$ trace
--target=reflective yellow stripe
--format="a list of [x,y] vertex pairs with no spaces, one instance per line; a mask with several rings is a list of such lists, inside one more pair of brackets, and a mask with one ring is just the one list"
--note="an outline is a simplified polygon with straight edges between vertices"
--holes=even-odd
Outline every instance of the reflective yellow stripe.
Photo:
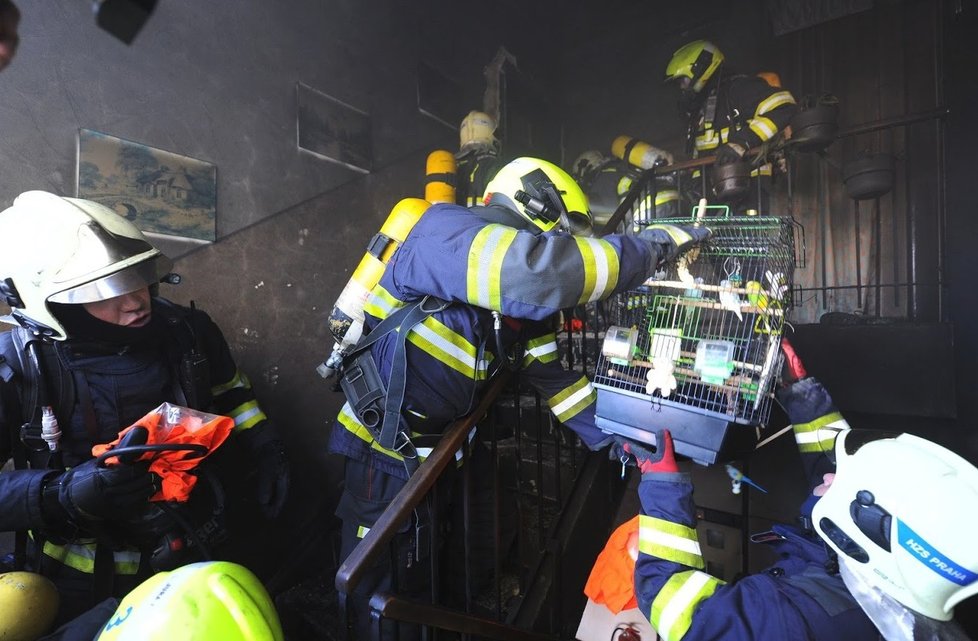
[[[95,570],[96,543],[74,543],[59,545],[45,540],[42,551],[45,555],[67,566],[84,573],[92,574]],[[121,550],[112,552],[116,574],[133,575],[138,572],[140,561],[140,553],[135,550]]]
[[672,201],[679,201],[679,192],[676,190],[664,190],[656,193],[655,201],[655,205],[659,206]]
[[785,104],[795,104],[795,100],[790,92],[786,91],[778,91],[759,103],[755,111],[755,116],[759,116],[767,113]]
[[645,554],[702,570],[705,566],[698,541],[696,530],[690,527],[645,515],[640,515],[639,526],[639,550]]
[[587,377],[583,377],[548,400],[548,404],[552,412],[560,422],[565,422],[573,417],[596,401],[596,393]]
[[260,422],[267,419],[267,417],[258,405],[257,400],[252,400],[244,403],[235,408],[228,414],[235,422],[233,431],[240,431],[252,428]]
[[551,333],[544,336],[532,339],[527,342],[525,356],[523,363],[524,368],[534,361],[539,361],[542,363],[548,363],[557,359],[558,355],[558,348],[555,334]]
[[618,197],[623,197],[630,190],[633,183],[633,179],[628,176],[624,176],[618,181],[616,189]]
[[401,301],[389,293],[382,285],[377,285],[371,290],[370,297],[364,307],[364,312],[381,320],[385,319],[389,315],[396,310],[405,305],[405,302]]
[[[399,461],[403,461],[404,457],[393,450],[383,448],[373,437],[370,432],[356,417],[349,403],[345,403],[337,417],[340,423],[353,435],[367,443],[374,450]],[[419,463],[424,461],[432,452],[433,448],[420,447],[416,450]],[[474,440],[477,428],[473,428],[469,434],[468,439],[470,443]],[[456,461],[461,462],[463,452],[461,447],[455,454]],[[421,436],[418,432],[412,432],[411,437]]]
[[516,236],[516,230],[502,225],[489,224],[478,232],[469,250],[467,274],[467,298],[470,303],[490,310],[501,311],[501,296],[500,289],[502,265],[506,252]]
[[835,439],[839,432],[850,429],[849,425],[838,411],[826,414],[807,423],[794,424],[793,428],[796,442],[800,452],[805,453],[826,453],[831,452]]
[[749,122],[749,129],[756,134],[762,141],[766,141],[773,137],[777,132],[777,126],[773,121],[763,116],[753,118]]
[[218,396],[231,389],[238,388],[247,387],[251,386],[247,378],[239,368],[230,380],[222,384],[212,386],[211,390],[212,396]]
[[474,380],[485,380],[489,361],[485,359],[477,362],[478,349],[463,336],[448,327],[433,317],[429,316],[424,321],[413,328],[407,340],[449,367]]
[[712,128],[706,130],[697,136],[695,140],[695,147],[697,151],[707,151],[715,149],[720,144],[727,142],[729,134],[729,127],[724,127],[718,131]]
[[694,611],[703,601],[712,596],[718,587],[726,583],[697,569],[674,574],[657,594],[650,608],[649,619],[659,635],[665,641],[680,641],[689,629]]
[[369,444],[372,449],[400,461],[404,460],[402,456],[396,452],[382,447],[379,444],[373,437],[369,430],[357,419],[349,403],[345,403],[337,417],[339,422],[352,434]]
[[603,298],[614,289],[617,284],[619,273],[619,261],[618,256],[613,247],[607,242],[599,239],[574,237],[579,249],[583,263],[584,275],[584,286],[579,302],[581,304],[598,300]]
[[364,538],[371,528],[366,526],[360,525],[358,528],[356,536],[360,539]]

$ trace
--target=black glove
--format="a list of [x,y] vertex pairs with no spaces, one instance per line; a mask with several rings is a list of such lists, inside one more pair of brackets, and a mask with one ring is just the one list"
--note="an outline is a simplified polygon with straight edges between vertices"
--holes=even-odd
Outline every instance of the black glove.
[[148,499],[157,491],[155,475],[149,472],[147,462],[122,463],[98,468],[95,459],[91,459],[49,480],[42,494],[42,512],[49,516],[58,515],[59,510],[73,522],[109,520],[121,520],[142,510],[148,505]]
[[660,256],[658,265],[674,260],[693,246],[709,239],[713,233],[705,226],[690,226],[659,223],[648,226],[640,232],[639,237],[658,244],[660,248]]
[[290,467],[284,444],[273,425],[266,425],[246,430],[239,435],[250,451],[255,464],[257,476],[256,483],[257,500],[265,517],[271,519],[278,516],[286,500],[290,483]]
[[745,147],[737,143],[726,143],[718,147],[715,156],[716,156],[715,165],[722,165],[731,164],[742,160],[747,151]]

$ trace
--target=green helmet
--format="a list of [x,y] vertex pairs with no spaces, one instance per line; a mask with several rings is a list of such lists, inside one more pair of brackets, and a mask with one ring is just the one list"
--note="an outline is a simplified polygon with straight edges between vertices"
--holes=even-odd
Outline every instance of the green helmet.
[[683,89],[695,93],[699,93],[711,78],[724,59],[723,53],[711,42],[704,40],[697,40],[687,44],[676,51],[666,67],[665,78],[667,82],[673,81],[680,82],[685,78],[689,79]]
[[269,595],[257,577],[245,567],[234,563],[217,561],[193,563],[169,572],[158,573],[145,581],[123,598],[116,611],[97,636],[97,641],[211,641],[282,641],[284,637],[279,618]]
[[487,185],[483,202],[501,205],[517,213],[542,231],[549,231],[557,227],[576,235],[589,235],[591,231],[591,216],[586,195],[580,187],[567,172],[550,162],[536,158],[520,157],[502,167]]

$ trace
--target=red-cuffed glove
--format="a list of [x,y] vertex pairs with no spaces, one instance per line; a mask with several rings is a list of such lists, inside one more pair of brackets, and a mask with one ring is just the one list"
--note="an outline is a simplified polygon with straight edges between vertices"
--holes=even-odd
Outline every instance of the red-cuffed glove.
[[663,473],[675,473],[679,471],[675,456],[674,445],[670,430],[656,431],[656,451],[652,452],[633,443],[626,443],[623,447],[625,451],[634,456],[642,473],[654,472]]
[[808,376],[807,372],[800,358],[789,341],[786,337],[782,337],[781,342],[781,348],[785,355],[785,367],[783,375],[784,383],[791,384]]

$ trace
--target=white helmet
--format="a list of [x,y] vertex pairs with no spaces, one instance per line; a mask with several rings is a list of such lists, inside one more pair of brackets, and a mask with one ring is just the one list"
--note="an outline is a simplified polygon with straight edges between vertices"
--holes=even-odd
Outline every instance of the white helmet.
[[477,111],[470,111],[461,123],[459,131],[460,137],[460,148],[457,156],[463,156],[471,152],[488,153],[498,153],[499,147],[499,142],[494,135],[497,124],[491,116],[483,112]]
[[[909,434],[890,434],[867,430],[845,430],[837,436],[834,450],[837,467],[835,479],[813,509],[813,521],[818,532],[838,554],[841,573],[850,591],[887,639],[912,638],[913,628],[951,626],[954,605],[978,592],[978,547],[974,544],[978,531],[978,469],[958,455],[934,443]],[[900,617],[906,625],[902,631],[892,629]]]
[[589,150],[581,153],[573,163],[571,174],[574,179],[583,187],[589,184],[594,178],[596,173],[615,159],[596,150]]
[[12,206],[0,213],[0,236],[5,244],[0,254],[0,298],[12,308],[13,321],[39,334],[59,341],[67,338],[65,329],[50,309],[48,303],[82,304],[109,299],[156,284],[169,273],[173,262],[153,246],[133,224],[107,207],[92,201],[62,197],[42,191],[28,191],[16,198]]

